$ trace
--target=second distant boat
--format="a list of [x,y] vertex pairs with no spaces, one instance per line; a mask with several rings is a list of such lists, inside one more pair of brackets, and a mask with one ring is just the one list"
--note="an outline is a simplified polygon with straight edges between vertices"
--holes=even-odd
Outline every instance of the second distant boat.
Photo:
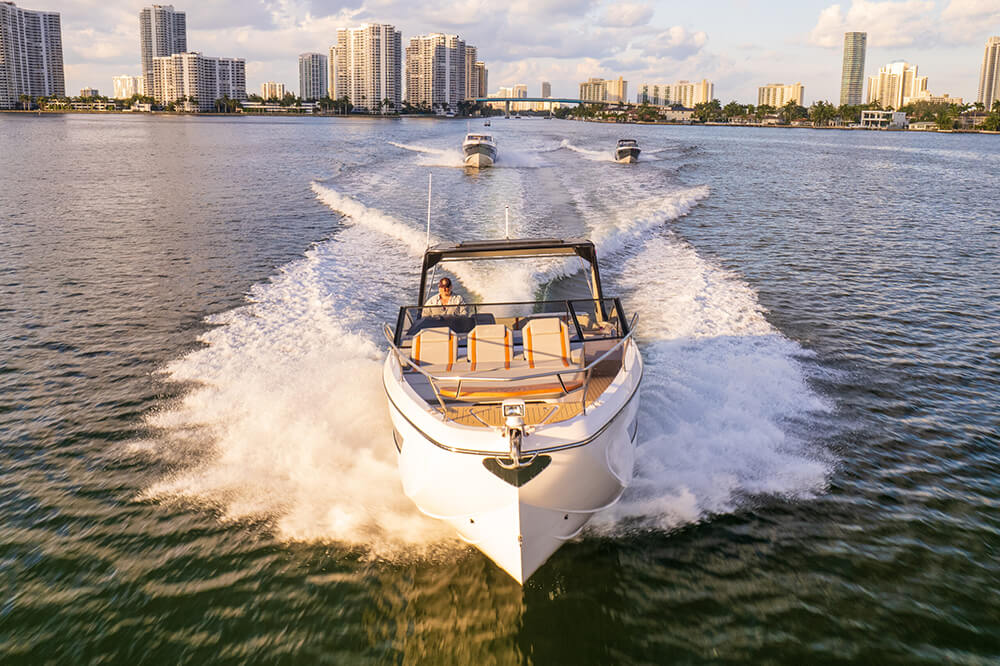
[[615,161],[622,163],[633,163],[637,162],[641,151],[636,140],[632,139],[620,139],[617,144],[615,151]]
[[497,158],[497,145],[491,135],[485,134],[473,134],[469,133],[466,137],[462,145],[464,157],[464,161],[466,165],[478,168],[487,167],[493,165]]

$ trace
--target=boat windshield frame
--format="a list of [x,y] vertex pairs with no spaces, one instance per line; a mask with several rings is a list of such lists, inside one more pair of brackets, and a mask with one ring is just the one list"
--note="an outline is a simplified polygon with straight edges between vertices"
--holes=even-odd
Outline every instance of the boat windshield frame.
[[518,239],[467,241],[453,245],[441,245],[428,248],[424,254],[422,265],[417,302],[421,304],[426,302],[428,291],[428,276],[431,270],[440,263],[455,261],[493,260],[577,256],[586,262],[590,269],[590,285],[593,299],[600,302],[604,301],[595,247],[590,240],[545,238],[541,239]]
[[434,314],[442,306],[414,305],[400,307],[391,341],[398,349],[408,348],[408,342],[421,330],[428,328],[448,327],[457,334],[468,334],[476,325],[497,323],[497,313],[503,313],[506,318],[515,320],[512,330],[516,332],[533,319],[559,317],[568,324],[571,343],[618,339],[630,335],[631,328],[620,299],[616,297],[599,300],[593,299],[568,299],[537,301],[518,301],[462,304],[463,314]]
[[618,148],[625,147],[638,147],[638,142],[634,139],[619,139],[617,146]]

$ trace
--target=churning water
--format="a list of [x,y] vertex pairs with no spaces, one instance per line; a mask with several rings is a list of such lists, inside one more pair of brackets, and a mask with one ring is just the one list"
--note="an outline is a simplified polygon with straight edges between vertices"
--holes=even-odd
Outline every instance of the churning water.
[[[253,661],[575,663],[698,661],[987,661],[1000,656],[997,547],[1000,543],[998,452],[1000,227],[995,208],[1000,146],[992,137],[605,125],[528,119],[493,122],[500,155],[496,168],[471,173],[460,166],[466,122],[272,118],[0,117],[6,169],[0,190],[0,329],[6,342],[0,368],[0,652],[7,661]],[[606,290],[640,315],[639,339],[646,362],[634,483],[620,502],[558,553],[522,589],[442,524],[422,516],[402,493],[379,374],[385,347],[379,327],[415,299],[429,174],[434,176],[432,242],[501,237],[508,205],[515,236],[590,237],[597,244]],[[456,267],[458,289],[492,301],[530,299],[580,267],[555,260],[543,266]],[[645,153],[638,165],[618,165],[609,158],[619,134],[638,137]]]

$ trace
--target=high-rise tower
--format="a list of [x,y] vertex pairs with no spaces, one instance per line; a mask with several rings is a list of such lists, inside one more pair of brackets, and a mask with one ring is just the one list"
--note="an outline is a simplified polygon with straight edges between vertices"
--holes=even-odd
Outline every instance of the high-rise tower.
[[981,71],[977,102],[983,103],[987,111],[991,109],[994,102],[1000,98],[1000,36],[994,36],[987,39]]
[[186,29],[186,13],[175,11],[173,5],[152,5],[141,10],[139,16],[142,74],[146,81],[146,91],[153,91],[153,58],[187,52]]
[[319,53],[304,53],[299,55],[299,96],[304,100],[318,100],[327,96],[328,86],[327,56]]
[[391,24],[366,24],[359,28],[337,30],[337,45],[330,47],[329,74],[330,78],[329,95],[336,100],[345,96],[355,108],[373,111],[386,108],[381,103],[387,100],[391,110],[398,109],[401,102],[402,76],[402,52],[401,33]]
[[867,38],[867,32],[846,32],[844,38],[844,42],[840,105],[860,105],[862,101]]
[[65,96],[65,91],[60,14],[55,12],[38,11],[19,9],[11,1],[0,2],[0,108],[12,109],[19,103],[21,94],[31,97],[50,96]]
[[429,107],[442,106],[453,107],[467,96],[467,83],[466,78],[467,64],[466,43],[456,35],[434,34],[412,37],[406,51],[406,99],[413,106],[425,105]]

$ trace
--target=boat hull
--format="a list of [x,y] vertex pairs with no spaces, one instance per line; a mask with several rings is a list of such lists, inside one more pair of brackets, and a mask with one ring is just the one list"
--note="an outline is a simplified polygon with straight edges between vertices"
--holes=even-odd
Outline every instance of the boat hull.
[[497,152],[495,147],[487,144],[468,144],[463,147],[465,165],[477,168],[489,167],[493,165],[496,159]]
[[391,353],[385,364],[384,379],[399,457],[398,462],[404,492],[424,514],[450,523],[464,540],[475,546],[521,584],[563,544],[578,534],[594,514],[615,504],[631,481],[634,459],[641,360],[634,344],[621,373],[587,413],[560,423],[539,427],[522,440],[523,455],[539,453],[532,464],[520,471],[503,471],[496,460],[507,460],[508,442],[498,430],[456,425],[427,410],[404,382],[399,382],[399,365]]
[[641,150],[638,148],[621,148],[616,150],[615,157],[616,161],[620,163],[634,163],[638,162]]

